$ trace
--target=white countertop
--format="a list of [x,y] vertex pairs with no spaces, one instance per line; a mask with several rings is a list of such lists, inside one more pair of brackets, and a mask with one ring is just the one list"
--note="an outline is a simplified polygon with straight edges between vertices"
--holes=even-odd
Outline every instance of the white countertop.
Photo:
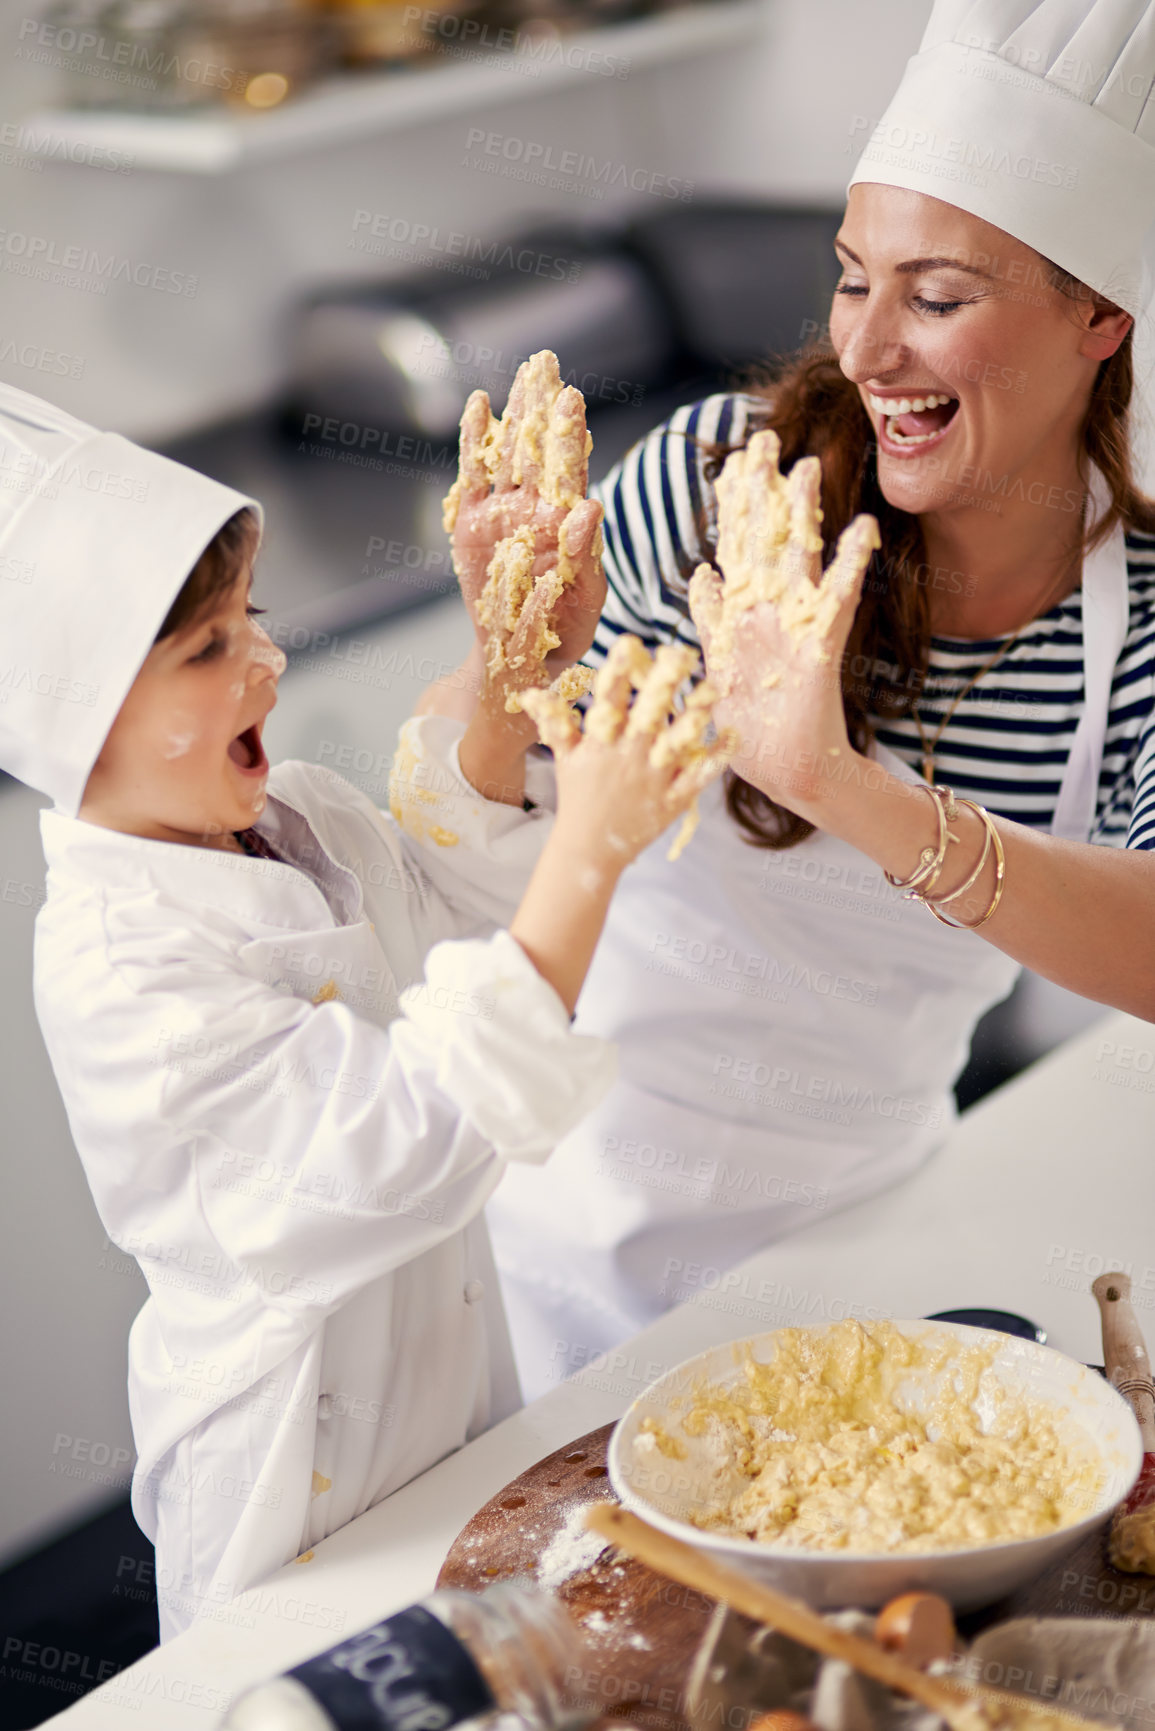
[[910,1318],[969,1305],[1020,1311],[1047,1329],[1049,1344],[1091,1363],[1101,1360],[1098,1311],[1088,1289],[1095,1274],[1116,1266],[1131,1272],[1138,1319],[1155,1340],[1155,1169],[1155,1025],[1105,1011],[1104,1020],[971,1109],[921,1172],[869,1201],[836,1213],[768,1248],[732,1272],[723,1291],[712,1271],[688,1270],[682,1282],[696,1297],[391,1496],[318,1546],[307,1563],[295,1563],[100,1687],[50,1722],[68,1720],[70,1731],[120,1731],[134,1723],[158,1731],[212,1727],[240,1689],[306,1658],[428,1592],[454,1538],[476,1510],[522,1470],[577,1436],[617,1417],[643,1387],[670,1366],[712,1345],[769,1327],[858,1313]]

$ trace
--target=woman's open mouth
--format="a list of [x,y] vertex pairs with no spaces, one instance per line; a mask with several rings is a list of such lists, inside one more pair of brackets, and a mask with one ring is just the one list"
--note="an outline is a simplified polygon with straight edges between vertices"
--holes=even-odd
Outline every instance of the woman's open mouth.
[[953,421],[959,406],[959,399],[943,394],[932,393],[905,397],[892,396],[882,397],[868,392],[870,406],[880,418],[879,444],[888,454],[905,457],[923,453],[942,440]]
[[258,727],[255,723],[232,740],[228,748],[228,755],[231,761],[243,774],[256,777],[267,773],[269,766],[263,747]]

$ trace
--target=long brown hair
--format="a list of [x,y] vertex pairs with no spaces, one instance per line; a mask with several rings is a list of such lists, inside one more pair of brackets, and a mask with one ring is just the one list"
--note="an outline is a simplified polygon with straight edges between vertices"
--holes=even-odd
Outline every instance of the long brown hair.
[[[931,632],[929,596],[932,580],[919,519],[888,504],[877,481],[874,431],[855,384],[842,374],[832,346],[821,342],[784,361],[768,363],[748,376],[742,387],[766,406],[752,415],[748,435],[762,427],[772,427],[781,441],[780,467],[784,472],[804,455],[818,455],[822,468],[821,502],[824,565],[831,558],[838,536],[859,511],[877,517],[882,547],[873,554],[841,667],[843,703],[850,741],[856,750],[865,751],[872,737],[871,715],[891,719],[910,714],[927,679]],[[1104,514],[1084,531],[1084,553],[1101,543],[1121,520],[1125,527],[1155,535],[1155,503],[1135,486],[1130,452],[1129,413],[1133,387],[1132,332],[1128,333],[1115,354],[1100,364],[1080,433],[1079,475],[1086,486],[1092,465],[1101,470],[1111,500]],[[751,845],[774,850],[790,848],[811,834],[814,827],[728,770],[726,778],[726,806]],[[1099,307],[1111,304],[1047,260],[1050,285],[1073,300],[1092,298]],[[706,477],[715,480],[732,446],[707,446]],[[713,559],[716,546],[703,518],[698,525],[707,557]]]

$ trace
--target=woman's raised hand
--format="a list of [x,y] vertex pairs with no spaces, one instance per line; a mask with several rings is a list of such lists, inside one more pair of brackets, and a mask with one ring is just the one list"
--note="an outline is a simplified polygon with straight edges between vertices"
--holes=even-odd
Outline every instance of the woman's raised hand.
[[619,871],[682,814],[687,820],[669,856],[674,858],[691,834],[697,814],[690,811],[699,792],[726,767],[733,741],[724,736],[706,743],[716,695],[707,680],[697,683],[679,708],[676,694],[699,664],[696,652],[682,645],[662,645],[652,659],[638,639],[628,635],[616,639],[593,685],[593,697],[582,728],[581,716],[558,693],[539,689],[524,693],[520,702],[556,759],[559,800],[557,826],[584,857],[600,852],[604,864]]
[[799,460],[784,479],[778,468],[779,440],[772,431],[761,431],[728,458],[717,483],[718,509],[717,561],[724,577],[704,563],[695,570],[689,588],[690,611],[700,634],[709,678],[719,694],[716,717],[738,737],[734,767],[742,777],[787,807],[797,809],[814,797],[831,762],[849,749],[842,699],[841,662],[871,554],[880,544],[876,518],[862,513],[845,529],[825,573],[821,564],[820,463],[814,456]]
[[601,535],[602,506],[585,499],[591,441],[586,429],[584,400],[578,389],[562,386],[556,356],[545,349],[518,367],[502,419],[494,419],[486,392],[473,391],[462,416],[459,473],[445,501],[444,520],[463,597],[486,649],[487,684],[508,694],[547,682],[575,662],[590,646],[605,597]]

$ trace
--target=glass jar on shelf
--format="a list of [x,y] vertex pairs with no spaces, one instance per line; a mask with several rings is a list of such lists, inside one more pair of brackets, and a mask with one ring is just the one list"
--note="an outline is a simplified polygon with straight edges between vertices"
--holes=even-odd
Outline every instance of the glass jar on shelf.
[[161,113],[186,112],[227,102],[251,110],[274,107],[333,68],[336,63],[336,30],[325,14],[306,0],[60,0],[44,16],[56,44],[77,44],[77,54],[63,58],[63,105],[75,108],[114,107],[127,112]]
[[199,9],[203,54],[212,54],[226,75],[221,93],[232,105],[252,111],[274,108],[332,70],[338,62],[338,32],[324,10],[304,0],[204,0]]
[[354,69],[369,69],[400,65],[428,56],[434,42],[425,27],[427,7],[417,12],[409,0],[315,0],[331,20],[338,35],[341,64]]
[[42,36],[51,43],[62,76],[61,106],[78,109],[170,106],[163,67],[174,59],[186,0],[58,0],[41,13]]

